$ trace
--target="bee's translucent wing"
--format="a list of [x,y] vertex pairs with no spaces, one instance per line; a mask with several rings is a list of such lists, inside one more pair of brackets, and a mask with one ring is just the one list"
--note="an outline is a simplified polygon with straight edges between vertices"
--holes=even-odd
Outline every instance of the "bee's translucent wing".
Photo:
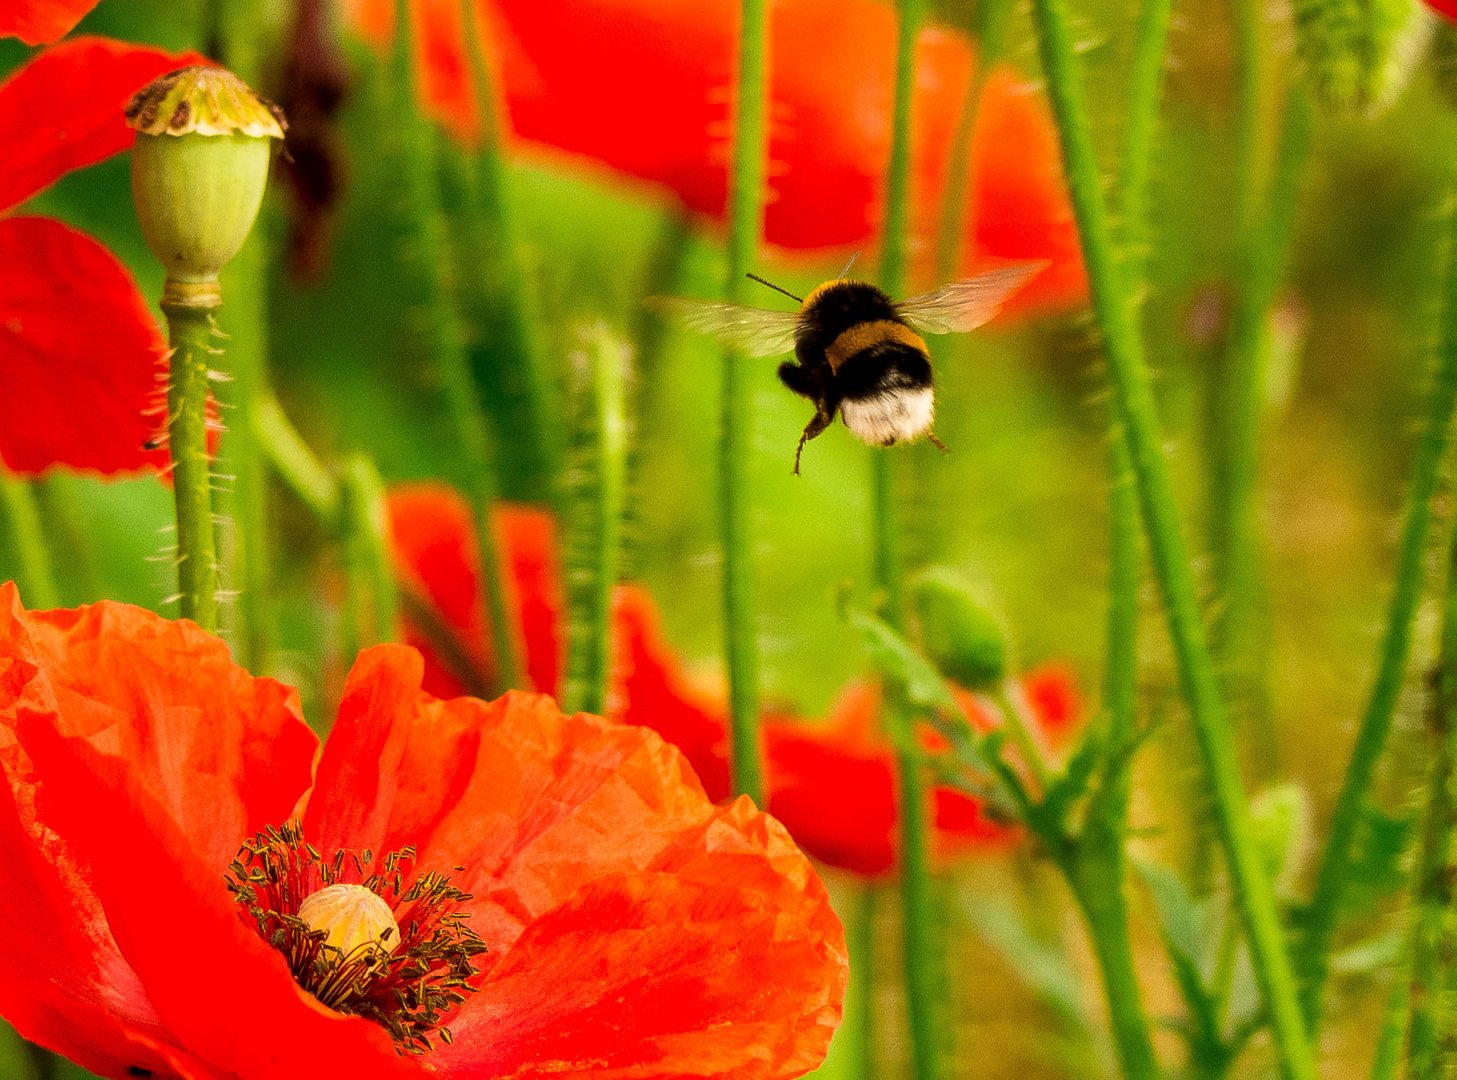
[[794,334],[798,319],[798,312],[773,311],[728,303],[672,297],[652,296],[645,300],[648,307],[695,331],[713,336],[735,349],[754,357],[778,355],[792,351],[794,344]]
[[1043,261],[1021,263],[982,273],[970,278],[951,283],[898,304],[896,309],[914,328],[922,332],[935,334],[965,332],[984,324],[995,314],[1003,302],[1034,275],[1048,264]]

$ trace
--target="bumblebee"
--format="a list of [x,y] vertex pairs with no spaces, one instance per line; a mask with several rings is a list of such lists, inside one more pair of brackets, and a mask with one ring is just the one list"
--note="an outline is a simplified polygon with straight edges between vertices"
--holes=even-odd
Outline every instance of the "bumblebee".
[[926,437],[944,450],[931,429],[934,418],[934,383],[928,347],[920,334],[966,332],[983,324],[1045,263],[1023,263],[992,270],[898,303],[875,285],[841,276],[822,283],[801,298],[753,274],[748,276],[800,303],[798,312],[767,310],[728,303],[653,297],[652,306],[750,356],[765,357],[794,351],[797,360],[780,363],[777,376],[788,389],[813,403],[816,411],[802,432],[793,459],[796,476],[805,444],[827,430],[838,414],[852,434],[871,446],[889,446]]

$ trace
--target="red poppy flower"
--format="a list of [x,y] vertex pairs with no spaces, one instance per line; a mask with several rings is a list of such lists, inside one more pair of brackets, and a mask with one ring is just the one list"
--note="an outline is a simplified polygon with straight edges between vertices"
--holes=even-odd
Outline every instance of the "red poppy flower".
[[[689,209],[721,220],[724,215],[739,4],[734,0],[480,0],[493,41],[511,128],[524,139],[586,157],[672,190]],[[873,239],[880,223],[890,136],[896,28],[893,8],[880,0],[785,0],[770,7],[770,178],[764,235],[771,243],[793,249],[861,246]],[[1050,264],[1010,302],[1009,309],[1078,302],[1087,294],[1076,231],[1061,175],[1056,136],[1045,104],[1011,67],[994,69],[983,93],[973,144],[962,272],[987,261],[1044,259]],[[956,32],[928,27],[918,41],[913,137],[915,192],[912,253],[930,267],[953,135],[975,66],[972,44]],[[452,0],[415,0],[414,11],[427,104],[438,118],[468,141],[479,131],[462,47],[459,5]],[[351,0],[345,5],[362,34],[383,47],[393,29],[391,0]]]
[[[879,701],[872,687],[846,689],[824,725],[808,725],[790,715],[767,715],[763,725],[770,812],[783,821],[803,849],[825,863],[870,876],[894,868],[897,812],[892,749],[873,723]],[[642,588],[621,587],[615,601],[616,654],[609,714],[627,723],[649,727],[682,751],[712,799],[721,800],[730,795],[728,728],[722,703],[692,687],[661,635],[655,604]],[[389,501],[396,556],[406,574],[432,604],[470,661],[489,671],[489,648],[481,621],[475,543],[465,502],[448,488],[425,483],[392,492]],[[561,611],[551,518],[541,510],[505,509],[497,515],[498,537],[522,622],[529,671],[538,689],[555,689],[559,678]],[[1015,838],[1016,832],[988,818],[977,800],[947,787],[935,790],[935,820],[943,853],[1000,846]],[[1075,725],[1078,707],[1070,673],[1052,666],[1024,676],[1021,687],[1046,739],[1057,746]],[[429,638],[407,622],[404,635],[427,655],[426,687],[438,693],[456,692],[459,677],[436,657]],[[986,730],[994,721],[973,695],[964,694],[961,702],[971,722]],[[928,728],[927,745],[936,745]]]
[[1426,0],[1426,5],[1439,14],[1450,20],[1457,20],[1457,0]]
[[96,4],[99,0],[9,0],[0,12],[0,38],[17,37],[28,45],[47,44],[58,40],[71,30]]
[[[0,826],[0,913],[9,934],[0,967],[0,1014],[23,1034],[107,1076],[173,1076],[204,1080],[345,1076],[396,1077],[768,1078],[798,1076],[820,1061],[839,1016],[846,974],[843,934],[817,876],[780,826],[745,801],[714,808],[675,751],[650,732],[583,715],[563,717],[548,698],[514,692],[495,702],[437,699],[421,691],[421,658],[405,646],[383,646],[363,652],[350,675],[335,727],[320,756],[292,689],[234,667],[222,642],[192,625],[112,602],[72,611],[25,612],[7,584],[0,587]],[[357,946],[327,909],[342,896],[371,917]]]
[[[109,474],[166,464],[166,451],[143,449],[156,429],[160,367],[166,344],[149,307],[126,268],[99,242],[61,222],[42,217],[0,217],[0,462],[13,471],[32,474],[57,464]],[[158,75],[202,58],[83,36],[41,52],[0,85],[0,216],[69,173],[130,147],[133,135],[121,112],[131,95]],[[24,12],[54,11],[50,5],[21,6]]]

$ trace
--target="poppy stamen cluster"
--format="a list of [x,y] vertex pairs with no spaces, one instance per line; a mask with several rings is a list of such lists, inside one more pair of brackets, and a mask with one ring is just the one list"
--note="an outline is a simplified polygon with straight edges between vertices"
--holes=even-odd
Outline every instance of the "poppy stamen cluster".
[[450,877],[430,870],[405,883],[414,866],[415,852],[410,846],[385,856],[376,872],[367,873],[373,853],[338,851],[328,862],[304,837],[300,823],[270,827],[242,845],[224,878],[263,939],[283,954],[297,983],[331,1010],[375,1021],[389,1032],[401,1054],[431,1051],[433,1036],[448,1044],[453,1036],[443,1021],[476,989],[469,981],[479,972],[472,959],[487,950],[484,941],[465,924],[469,916],[458,905],[473,898],[450,884]]

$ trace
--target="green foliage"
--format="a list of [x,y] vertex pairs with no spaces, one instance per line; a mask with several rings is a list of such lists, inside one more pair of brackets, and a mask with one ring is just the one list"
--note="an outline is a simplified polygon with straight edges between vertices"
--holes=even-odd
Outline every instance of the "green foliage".
[[1426,43],[1432,20],[1418,0],[1295,0],[1293,11],[1301,57],[1318,102],[1338,116],[1370,116],[1389,107],[1406,83]]

